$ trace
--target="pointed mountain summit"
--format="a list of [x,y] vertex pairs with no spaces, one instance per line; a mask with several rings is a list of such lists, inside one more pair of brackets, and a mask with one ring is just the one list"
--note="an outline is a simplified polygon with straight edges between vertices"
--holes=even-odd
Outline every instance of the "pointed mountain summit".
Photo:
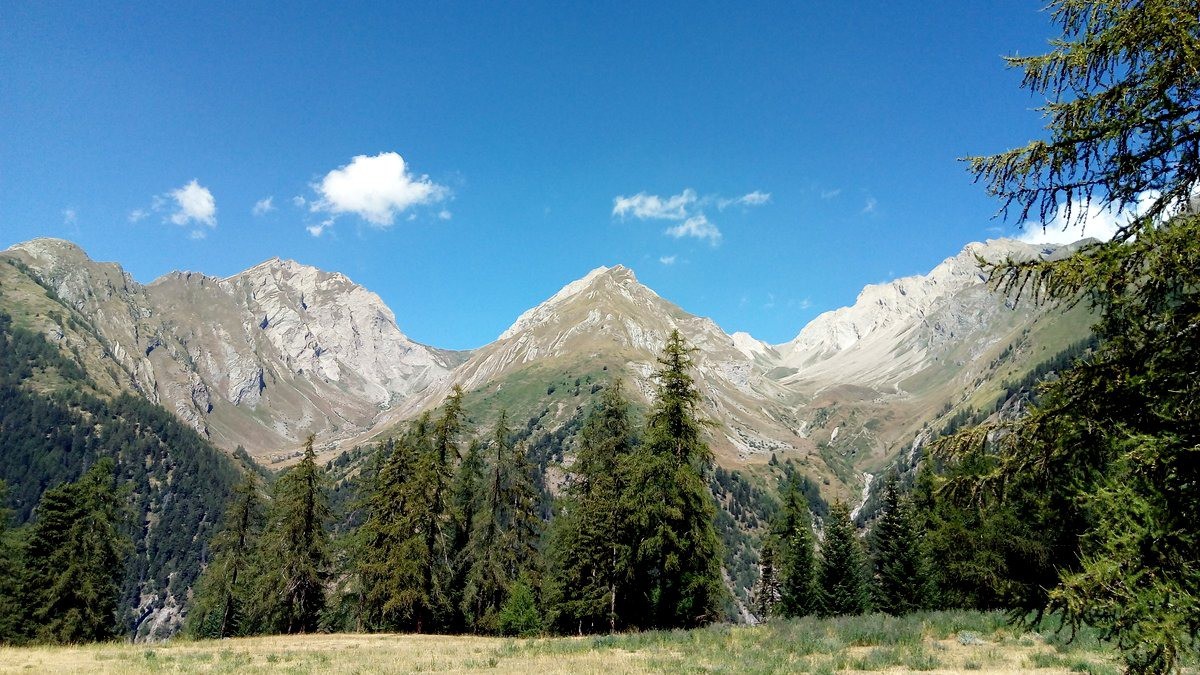
[[718,423],[711,432],[711,442],[718,455],[733,464],[767,458],[774,452],[806,454],[812,448],[794,445],[796,437],[785,421],[788,393],[768,377],[752,356],[743,351],[749,342],[735,340],[710,319],[690,314],[640,283],[631,269],[621,265],[597,268],[565,286],[538,305],[523,313],[496,341],[473,352],[440,387],[434,388],[412,409],[398,411],[396,418],[410,417],[418,409],[437,405],[454,383],[475,394],[474,398],[489,416],[504,407],[514,418],[537,417],[546,429],[567,423],[587,408],[593,388],[606,386],[617,378],[623,380],[641,405],[649,404],[654,389],[653,374],[658,368],[657,359],[671,332],[677,329],[697,351],[695,375],[705,398],[706,415]]

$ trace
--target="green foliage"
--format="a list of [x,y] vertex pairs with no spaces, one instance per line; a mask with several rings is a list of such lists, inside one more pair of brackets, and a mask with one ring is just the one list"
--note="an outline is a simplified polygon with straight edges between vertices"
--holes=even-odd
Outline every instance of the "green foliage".
[[628,513],[636,547],[633,552],[629,615],[638,627],[690,627],[710,621],[717,617],[725,592],[720,577],[720,545],[713,527],[716,505],[703,475],[709,468],[712,456],[702,437],[703,425],[699,416],[700,395],[690,374],[693,348],[687,346],[678,331],[673,331],[658,362],[656,398],[647,419],[643,443],[621,461],[620,469],[630,487],[622,497],[621,509]]
[[1176,668],[1182,654],[1195,649],[1200,629],[1200,464],[1194,458],[1200,443],[1200,378],[1196,377],[1200,340],[1200,223],[1193,194],[1200,179],[1200,103],[1200,14],[1191,0],[1150,0],[1124,3],[1057,0],[1051,10],[1063,33],[1046,54],[1009,60],[1025,72],[1024,86],[1046,97],[1049,138],[998,155],[971,159],[972,170],[1006,206],[1047,218],[1062,209],[1067,223],[1082,223],[1089,205],[1137,208],[1137,213],[1110,242],[1094,243],[1063,259],[988,265],[992,281],[1016,297],[1072,303],[1085,298],[1101,316],[1096,332],[1101,342],[1095,352],[1045,388],[1039,406],[1019,420],[998,422],[960,434],[944,446],[953,458],[988,452],[987,470],[965,474],[951,486],[998,503],[1057,502],[1064,505],[1075,554],[1052,585],[1046,605],[1075,628],[1091,622],[1124,651],[1130,672],[1166,671]]
[[222,522],[222,528],[214,537],[210,547],[211,560],[198,580],[194,590],[195,596],[185,626],[186,633],[193,638],[222,638],[247,634],[251,628],[248,615],[253,601],[251,592],[255,571],[255,552],[258,547],[263,525],[263,511],[258,482],[255,474],[247,474],[235,490]]
[[934,591],[922,545],[923,533],[915,523],[911,501],[900,496],[896,476],[891,476],[885,485],[882,508],[872,531],[872,553],[876,583],[876,609],[892,615],[902,615],[931,608]]
[[758,620],[765,620],[775,614],[781,594],[781,587],[776,566],[776,544],[773,538],[767,538],[763,543],[761,548],[759,577],[753,590],[751,608]]
[[819,610],[821,606],[819,590],[815,585],[816,569],[811,515],[808,504],[796,480],[788,480],[785,486],[782,497],[782,507],[771,529],[771,539],[774,547],[778,549],[780,587],[779,602],[774,611],[781,616],[791,618],[809,615]]
[[424,414],[401,438],[384,446],[381,466],[364,501],[366,519],[356,533],[355,569],[361,591],[360,619],[368,628],[412,631],[441,630],[452,622],[453,606],[452,592],[455,525],[448,502],[451,492],[452,462],[459,458],[458,439],[462,431],[461,391],[456,388],[435,424]]
[[[216,448],[165,410],[129,393],[107,399],[89,392],[94,388],[81,367],[39,335],[14,325],[8,315],[0,312],[0,478],[9,485],[7,504],[12,505],[17,525],[28,523],[45,489],[79,479],[87,468],[106,456],[116,462],[115,481],[129,492],[130,517],[122,522],[122,535],[133,540],[122,563],[120,633],[139,630],[130,609],[140,607],[143,616],[164,606],[172,598],[182,602],[199,574],[213,526],[239,473],[233,463]],[[37,393],[27,387],[27,381],[34,373],[54,373],[67,384],[52,394]]]
[[629,404],[618,381],[603,390],[598,404],[582,428],[576,460],[572,468],[572,481],[567,487],[562,514],[554,522],[550,540],[551,580],[550,587],[555,609],[554,622],[563,630],[588,633],[604,630],[613,631],[629,622],[623,614],[626,583],[630,576],[630,558],[633,545],[628,516],[622,509],[622,495],[629,487],[620,471],[620,466],[633,450],[633,438],[629,415]]
[[463,609],[473,629],[483,632],[497,632],[497,615],[507,598],[511,585],[524,574],[535,576],[539,556],[537,547],[541,526],[535,510],[537,495],[532,482],[531,470],[522,447],[513,443],[511,430],[507,427],[507,416],[503,411],[496,425],[488,452],[491,462],[485,484],[482,507],[476,514],[469,546],[470,563],[463,595]]
[[542,628],[542,617],[537,607],[533,590],[527,580],[521,579],[512,584],[507,597],[497,616],[496,622],[498,632],[503,635],[510,635],[524,637],[532,637],[540,633]]
[[2,506],[7,499],[7,485],[0,479],[0,644],[17,641],[21,637],[23,608],[19,580],[21,564],[21,543],[18,539],[18,533],[10,529],[11,511]]
[[832,506],[826,524],[818,571],[818,585],[821,596],[821,607],[823,614],[830,616],[854,615],[864,613],[871,608],[871,590],[865,557],[847,506],[839,501]]
[[39,641],[77,643],[111,639],[121,632],[118,617],[121,581],[129,541],[119,532],[125,513],[113,477],[115,462],[103,457],[75,483],[66,483],[46,491],[38,506],[25,553],[22,583],[29,637]]
[[316,464],[312,435],[306,441],[303,459],[274,483],[266,528],[259,551],[260,571],[256,584],[256,624],[261,631],[283,633],[304,633],[316,631],[325,604],[325,586],[330,570],[330,547],[325,525],[330,516],[324,470]]

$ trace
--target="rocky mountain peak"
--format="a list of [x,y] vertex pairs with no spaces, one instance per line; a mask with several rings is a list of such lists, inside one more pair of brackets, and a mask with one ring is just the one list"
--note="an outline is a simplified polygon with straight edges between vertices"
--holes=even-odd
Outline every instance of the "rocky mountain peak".
[[629,268],[619,264],[612,267],[601,266],[590,271],[583,277],[567,284],[545,301],[521,314],[513,324],[499,336],[498,340],[510,339],[543,323],[563,313],[565,307],[579,302],[595,307],[611,304],[605,299],[613,300],[620,296],[631,299],[637,296],[644,298],[659,298],[653,291],[639,283],[633,271]]
[[55,260],[61,262],[90,262],[91,259],[84,250],[74,243],[63,239],[47,237],[42,237],[15,244],[8,248],[7,252],[22,252],[31,257],[42,260]]

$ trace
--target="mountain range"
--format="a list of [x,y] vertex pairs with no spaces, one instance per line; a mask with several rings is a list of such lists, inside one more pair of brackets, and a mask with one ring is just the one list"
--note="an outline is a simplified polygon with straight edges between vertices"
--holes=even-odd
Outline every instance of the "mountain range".
[[1007,239],[971,244],[927,273],[864,288],[853,305],[819,315],[786,344],[769,345],[745,333],[728,334],[710,319],[691,314],[642,285],[627,266],[598,267],[519,316],[494,342],[469,352],[444,350],[414,342],[401,331],[395,313],[378,296],[342,275],[276,257],[225,279],[192,272],[173,272],[143,286],[115,263],[93,261],[77,245],[58,239],[35,239],[0,252],[0,307],[18,324],[46,336],[85,369],[102,392],[131,392],[163,407],[227,453],[241,447],[263,465],[281,467],[292,461],[309,432],[327,457],[395,432],[403,422],[439,404],[456,383],[467,391],[467,408],[476,424],[488,425],[502,408],[533,433],[552,434],[582,417],[596,388],[621,377],[641,407],[648,404],[657,354],[675,328],[696,348],[696,375],[712,425],[709,439],[720,466],[752,472],[772,461],[792,460],[833,498],[858,499],[873,477],[915,449],[952,415],[991,412],[1006,386],[1088,334],[1088,312],[1013,303],[989,287],[979,261],[1063,255],[1070,247],[1034,246]]

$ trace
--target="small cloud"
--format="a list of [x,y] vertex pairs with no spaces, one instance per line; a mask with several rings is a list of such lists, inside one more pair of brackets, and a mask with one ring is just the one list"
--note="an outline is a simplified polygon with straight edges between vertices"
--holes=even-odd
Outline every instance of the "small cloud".
[[756,190],[736,198],[726,198],[717,200],[717,205],[719,210],[723,210],[728,207],[734,205],[739,205],[747,207],[761,206],[770,202],[771,194]]
[[257,216],[261,216],[272,211],[276,208],[273,204],[273,196],[268,196],[268,197],[258,200],[254,205],[252,209],[252,215]]
[[796,302],[795,306],[802,310],[806,310],[812,307],[812,303],[811,299],[807,297],[803,299]]
[[128,221],[131,223],[136,223],[148,217],[149,212],[144,209],[139,208],[131,211],[128,216]]
[[294,206],[302,208],[306,205],[307,201],[303,196],[297,195],[291,199]]
[[690,188],[683,190],[680,194],[665,198],[641,192],[630,197],[620,196],[614,198],[614,204],[611,215],[624,219],[628,214],[640,220],[654,219],[681,220],[688,218],[690,207],[697,202],[697,195],[695,191]]
[[1029,221],[1021,226],[1021,233],[1016,237],[1021,241],[1033,244],[1066,245],[1088,237],[1107,242],[1117,233],[1118,229],[1146,211],[1157,197],[1157,193],[1150,192],[1141,194],[1133,208],[1117,213],[1113,207],[1103,208],[1098,204],[1080,200],[1073,200],[1069,203],[1060,204],[1054,216],[1045,223]]
[[207,232],[199,229],[194,229],[189,234],[189,239],[194,240],[204,240],[207,236]]
[[775,295],[772,293],[767,293],[768,298],[767,302],[763,304],[763,309],[773,309],[776,305]]
[[333,219],[327,219],[318,224],[306,226],[306,229],[311,236],[316,237],[321,237],[333,224]]
[[67,226],[76,226],[78,221],[77,212],[74,208],[67,208],[62,211],[63,219],[63,224]]
[[877,200],[873,197],[868,197],[864,206],[860,212],[862,214],[871,214],[876,212],[877,206]]
[[838,188],[836,189],[823,190],[820,194],[820,198],[823,200],[830,200],[838,197],[842,193],[842,189]]
[[674,265],[676,261],[677,255],[671,255],[669,256],[662,256],[658,259],[660,263],[667,266]]
[[414,206],[441,201],[449,195],[449,189],[437,184],[424,175],[416,176],[410,173],[403,157],[395,152],[386,152],[373,156],[361,155],[353,157],[350,163],[328,172],[314,188],[321,198],[311,204],[310,211],[337,215],[348,213],[356,214],[367,222],[381,228],[391,227],[396,215]]
[[668,228],[664,233],[676,238],[689,237],[709,240],[711,245],[716,246],[721,238],[721,233],[717,226],[709,221],[703,213],[688,218],[682,223]]
[[[184,186],[168,193],[171,198],[176,202],[177,210],[169,218],[171,222],[177,225],[186,225],[190,223],[202,224],[212,228],[216,226],[215,214],[216,210],[214,197],[208,189],[198,184],[197,180],[193,180]],[[155,204],[163,204],[160,200]]]
[[436,215],[440,220],[447,221],[452,219],[453,215],[449,210],[443,209]]

